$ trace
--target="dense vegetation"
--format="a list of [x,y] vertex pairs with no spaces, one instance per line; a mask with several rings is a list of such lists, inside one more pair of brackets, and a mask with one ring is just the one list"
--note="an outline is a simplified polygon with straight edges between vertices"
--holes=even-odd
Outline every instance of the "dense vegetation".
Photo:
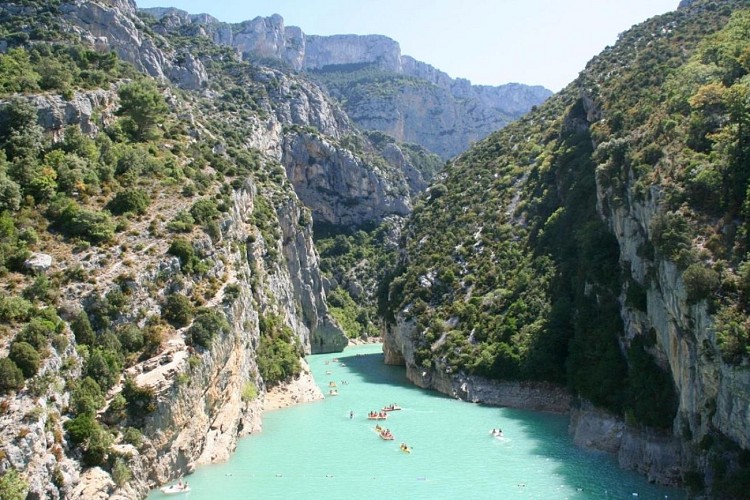
[[[727,22],[732,9],[708,3],[699,15],[682,11],[653,19],[624,34],[616,46],[606,50],[590,64],[578,81],[522,120],[483,141],[448,168],[419,203],[407,227],[407,263],[390,287],[394,308],[417,322],[417,362],[427,367],[440,366],[495,378],[536,379],[563,383],[590,400],[652,426],[671,427],[676,405],[673,385],[641,341],[625,351],[619,299],[621,290],[627,290],[628,307],[645,308],[645,284],[634,280],[619,263],[619,245],[597,212],[597,183],[611,195],[604,201],[604,216],[616,208],[606,203],[628,203],[626,187],[643,197],[651,185],[659,185],[667,201],[663,225],[655,224],[650,256],[673,260],[683,271],[690,301],[710,299],[717,314],[717,336],[725,362],[738,362],[748,357],[745,301],[741,285],[747,244],[745,216],[748,179],[746,167],[747,58],[748,13],[739,11]],[[589,94],[599,111],[580,98],[580,88]],[[589,112],[598,113],[607,118],[590,125]],[[708,200],[700,193],[709,193],[717,200]]]
[[[750,11],[733,9],[743,2],[697,2],[690,8],[652,19],[623,34],[618,42],[592,61],[576,82],[516,123],[481,142],[446,168],[418,204],[405,229],[406,259],[390,286],[391,310],[414,322],[415,361],[425,368],[472,373],[496,379],[546,380],[566,385],[576,393],[637,423],[662,429],[674,426],[677,402],[673,381],[658,353],[653,330],[626,339],[621,314],[622,307],[646,312],[648,292],[659,260],[671,261],[681,273],[689,304],[703,304],[715,316],[716,356],[729,365],[746,364],[750,357],[747,275],[750,171],[748,162]],[[664,201],[638,254],[650,267],[643,282],[631,275],[629,262],[622,262],[618,243],[607,223],[615,211],[656,198]],[[733,482],[744,473],[741,469],[717,471],[721,485]]]
[[328,304],[331,312],[348,336],[353,338],[379,336],[382,328],[382,315],[387,297],[387,283],[389,274],[395,268],[397,261],[397,247],[402,221],[395,217],[386,220],[376,228],[361,228],[351,234],[335,227],[330,231],[317,230],[315,241],[321,258],[320,267],[323,274],[328,278],[330,285],[327,295]]

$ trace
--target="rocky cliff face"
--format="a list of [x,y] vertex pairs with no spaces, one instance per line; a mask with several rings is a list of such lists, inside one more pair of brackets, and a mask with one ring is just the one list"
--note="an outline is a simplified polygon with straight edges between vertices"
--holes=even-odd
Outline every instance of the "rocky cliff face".
[[[376,222],[390,214],[404,215],[410,208],[409,196],[427,184],[419,174],[409,170],[409,162],[401,162],[398,168],[389,168],[385,161],[379,167],[341,145],[338,141],[346,136],[355,136],[359,134],[344,111],[316,85],[307,80],[278,70],[258,66],[253,76],[255,84],[265,86],[261,105],[267,113],[262,120],[254,116],[240,116],[237,121],[251,121],[253,130],[247,141],[248,145],[277,158],[288,171],[298,193],[314,210],[314,217],[323,222],[358,225]],[[142,21],[135,16],[135,5],[131,0],[107,3],[77,2],[63,5],[61,9],[78,34],[98,45],[116,51],[120,56],[156,78],[167,78],[186,89],[199,90],[207,81],[208,77],[202,62],[191,53],[172,49],[167,40],[151,37],[144,33]],[[281,58],[298,43],[304,48],[304,36],[296,27],[284,28],[282,17],[260,18],[242,24],[236,31],[206,15],[191,15],[176,9],[146,10],[159,17],[160,21],[153,30],[164,35],[177,31],[199,37],[209,37],[220,43],[235,46],[239,51],[263,58]],[[318,168],[322,165],[330,178],[322,182],[311,180],[319,176]],[[67,108],[85,110],[89,108],[71,104]],[[82,119],[83,130],[88,131],[89,123]],[[40,114],[45,114],[49,106],[40,106]],[[315,135],[305,132],[305,127],[316,130]],[[302,150],[314,151],[314,160]],[[318,194],[328,189],[322,200]],[[185,112],[193,122],[197,118]],[[364,174],[365,180],[356,179]]]
[[[327,311],[310,226],[299,226],[303,209],[293,194],[276,211],[281,232],[277,241],[264,241],[248,221],[260,192],[250,182],[232,194],[232,210],[222,222],[222,238],[214,243],[207,237],[197,243],[210,266],[206,279],[224,280],[221,288],[205,305],[217,309],[226,317],[231,328],[216,338],[209,349],[197,351],[187,346],[180,332],[166,341],[167,348],[160,354],[126,370],[139,386],[154,389],[156,409],[137,424],[143,430],[144,440],[138,448],[120,443],[115,449],[129,455],[133,479],[120,488],[100,468],[82,470],[60,439],[69,395],[63,390],[62,363],[80,365],[71,333],[67,330],[68,348],[48,358],[42,371],[50,378],[45,387],[21,391],[0,417],[4,454],[1,463],[26,471],[32,494],[45,498],[141,498],[154,486],[191,471],[196,465],[227,459],[241,436],[258,430],[266,385],[257,368],[256,354],[259,344],[258,315],[273,313],[283,317],[307,353],[341,351],[347,340]],[[128,293],[141,310],[158,310],[162,294],[169,292],[194,293],[200,282],[181,278],[179,261],[172,256],[144,259],[128,274]],[[120,264],[133,258],[123,251],[119,260],[108,265],[97,259],[98,250],[91,250],[87,258],[96,267],[97,284],[63,290],[62,297],[72,311],[101,288],[110,286],[109,278]],[[232,301],[224,300],[224,289],[231,284],[241,291]],[[276,263],[267,259],[268,248],[274,248],[284,257]],[[250,385],[258,390],[256,398],[243,398],[243,390]],[[154,295],[153,285],[157,278],[165,287]],[[119,321],[138,321],[127,313]],[[163,248],[166,242],[152,241],[148,244]],[[31,411],[41,403],[43,411]],[[65,264],[57,261],[54,268]]]
[[143,34],[142,29],[145,25],[136,17],[136,6],[134,0],[113,0],[104,2],[86,1],[68,2],[61,5],[60,11],[66,21],[70,22],[73,27],[73,31],[94,46],[104,50],[114,50],[120,58],[133,64],[138,68],[156,78],[169,80],[186,89],[199,89],[207,82],[207,75],[202,63],[186,52],[180,54],[174,51],[164,52],[152,38]]
[[408,187],[400,174],[390,183],[387,178],[389,173],[378,167],[364,162],[347,150],[339,148],[324,138],[312,133],[290,135],[284,139],[282,159],[287,175],[302,201],[312,209],[316,220],[339,226],[360,226],[365,223],[377,221],[390,214],[407,215],[411,208],[408,198]]
[[496,87],[471,85],[468,80],[451,78],[445,73],[427,64],[403,55],[398,42],[381,35],[344,35],[326,36],[306,35],[298,28],[284,26],[283,19],[277,15],[266,18],[259,17],[232,27],[204,15],[193,15],[174,9],[142,9],[161,20],[163,25],[184,28],[185,32],[207,37],[220,44],[232,47],[249,59],[276,58],[296,70],[345,72],[354,67],[370,66],[393,77],[415,79],[419,84],[396,85],[397,89],[389,96],[360,94],[355,103],[348,92],[352,90],[354,80],[340,88],[329,88],[336,97],[345,102],[345,110],[356,123],[366,129],[382,131],[403,142],[412,142],[423,146],[447,159],[463,151],[473,142],[502,127],[551,95],[549,91],[539,86],[509,84]]
[[675,427],[688,428],[694,439],[698,441],[714,427],[746,449],[750,447],[750,429],[747,424],[750,418],[750,374],[746,370],[719,362],[712,354],[716,349],[717,341],[713,318],[705,301],[690,305],[683,275],[674,262],[663,260],[653,262],[645,258],[639,250],[645,242],[653,239],[653,222],[660,213],[663,200],[662,191],[657,187],[650,188],[645,199],[635,196],[632,186],[627,187],[628,203],[617,206],[613,200],[614,193],[608,188],[599,185],[598,197],[601,205],[616,206],[606,218],[619,243],[621,260],[637,281],[651,284],[647,289],[647,313],[642,313],[623,306],[622,312],[627,338],[646,333],[651,329],[656,332],[658,343],[657,356],[667,365],[679,392],[679,414]]

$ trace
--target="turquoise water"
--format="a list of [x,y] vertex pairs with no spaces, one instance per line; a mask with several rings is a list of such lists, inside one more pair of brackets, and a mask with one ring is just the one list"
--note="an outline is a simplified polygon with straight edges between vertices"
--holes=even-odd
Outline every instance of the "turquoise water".
[[[684,498],[680,491],[651,485],[640,475],[619,469],[611,456],[575,448],[567,431],[568,417],[466,403],[416,388],[405,379],[404,368],[384,366],[380,344],[348,348],[343,354],[313,355],[308,358],[317,382],[327,395],[330,381],[335,381],[339,395],[322,401],[265,413],[262,433],[242,439],[229,463],[202,467],[187,478],[193,491],[176,498],[233,500],[260,499],[381,499],[385,497],[399,499],[493,499],[516,498],[543,499],[647,499]],[[402,406],[381,424],[392,430],[395,441],[383,441],[374,430],[375,422],[366,419],[368,412],[392,403]],[[490,437],[489,430],[502,427],[503,438]],[[410,454],[398,450],[401,441],[413,448]],[[149,499],[168,498],[156,490]]]

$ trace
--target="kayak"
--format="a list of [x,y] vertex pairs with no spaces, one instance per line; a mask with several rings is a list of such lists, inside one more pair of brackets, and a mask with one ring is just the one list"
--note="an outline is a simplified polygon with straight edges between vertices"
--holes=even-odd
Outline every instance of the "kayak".
[[172,485],[170,486],[161,487],[160,491],[165,494],[170,495],[184,493],[189,492],[190,490],[189,486]]

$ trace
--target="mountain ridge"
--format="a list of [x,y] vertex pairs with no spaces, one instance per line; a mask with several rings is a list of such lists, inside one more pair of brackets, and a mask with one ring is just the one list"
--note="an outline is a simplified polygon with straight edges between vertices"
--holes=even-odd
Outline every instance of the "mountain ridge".
[[[467,79],[455,78],[428,64],[402,54],[399,42],[383,35],[306,35],[299,27],[285,26],[282,16],[259,17],[236,24],[223,23],[210,16],[190,14],[183,10],[171,8],[146,8],[138,11],[152,15],[160,21],[161,29],[182,31],[211,39],[216,43],[231,47],[250,60],[276,60],[296,70],[322,74],[338,71],[340,75],[347,75],[352,68],[371,67],[382,76],[391,75],[391,80],[404,77],[415,78],[435,87],[414,95],[409,88],[392,85],[393,98],[384,102],[379,94],[367,95],[369,103],[358,102],[357,108],[346,106],[351,96],[347,92],[357,81],[349,79],[345,85],[329,87],[329,91],[343,103],[346,110],[361,127],[385,132],[400,141],[417,143],[447,159],[464,150],[468,145],[520,116],[553,94],[543,87],[512,83],[497,86],[473,85]],[[425,109],[435,110],[439,118],[427,125],[421,112]],[[356,113],[357,109],[372,109],[372,114]]]

